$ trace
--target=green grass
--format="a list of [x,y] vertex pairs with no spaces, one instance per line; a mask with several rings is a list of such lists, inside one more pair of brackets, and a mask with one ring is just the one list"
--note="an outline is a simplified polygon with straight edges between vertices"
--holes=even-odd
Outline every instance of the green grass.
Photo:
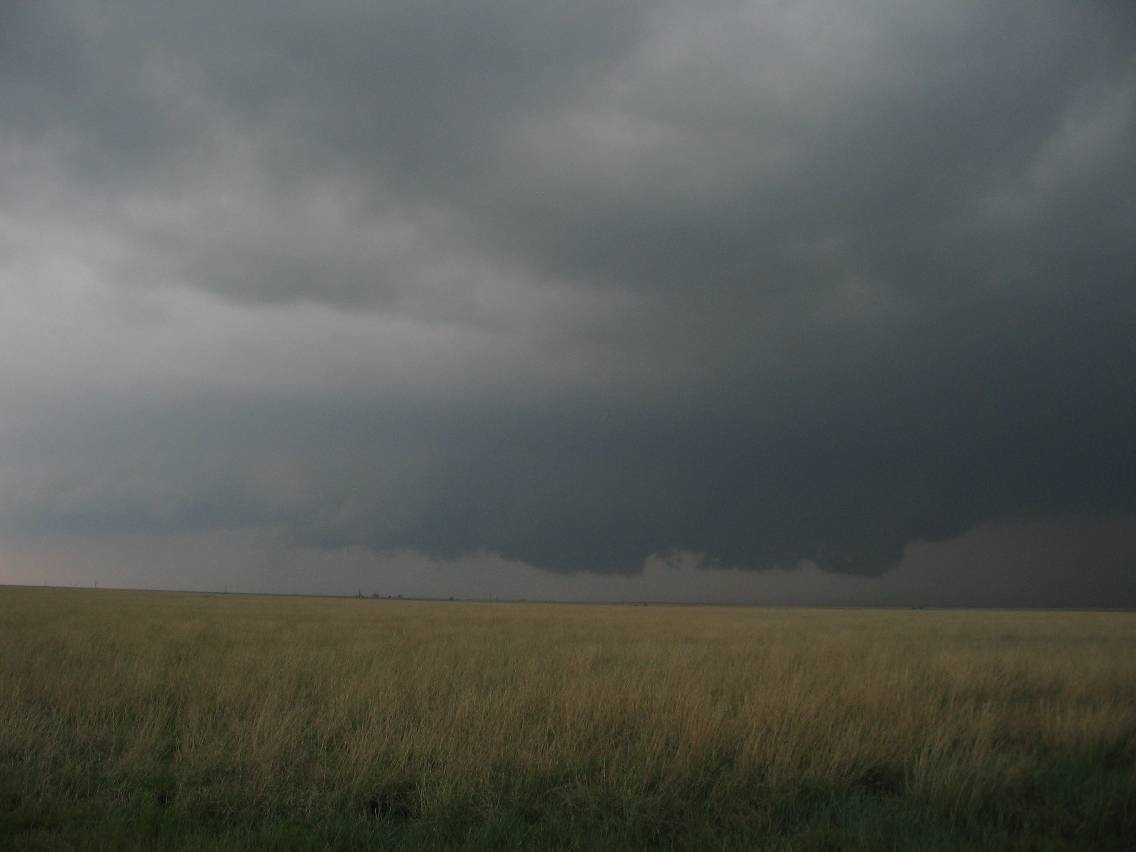
[[0,588],[0,847],[24,849],[296,849],[409,847],[859,849],[1122,849],[1136,836],[1136,615],[1127,613],[787,610],[442,603]]

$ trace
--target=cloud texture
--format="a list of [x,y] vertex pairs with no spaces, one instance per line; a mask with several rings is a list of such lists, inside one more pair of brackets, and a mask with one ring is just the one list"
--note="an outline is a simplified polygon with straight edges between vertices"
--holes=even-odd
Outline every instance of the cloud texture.
[[688,551],[733,568],[767,568],[811,561],[828,571],[877,575],[898,561],[909,543],[953,538],[991,519],[1125,517],[1136,501],[1136,8],[1130,2],[894,2],[524,3],[200,2],[181,6],[49,0],[3,4],[0,29],[0,531],[13,535],[165,534],[263,528],[282,529],[296,546],[419,552],[442,560],[486,552],[554,571],[637,572],[649,555]]

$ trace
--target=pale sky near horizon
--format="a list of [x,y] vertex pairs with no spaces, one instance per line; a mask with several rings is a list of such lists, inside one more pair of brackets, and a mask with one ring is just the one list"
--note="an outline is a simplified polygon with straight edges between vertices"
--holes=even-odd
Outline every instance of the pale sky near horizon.
[[328,592],[744,602],[1136,606],[1136,3],[1106,0],[850,0],[663,2],[280,2],[160,4],[131,0],[18,0],[0,5],[0,581]]

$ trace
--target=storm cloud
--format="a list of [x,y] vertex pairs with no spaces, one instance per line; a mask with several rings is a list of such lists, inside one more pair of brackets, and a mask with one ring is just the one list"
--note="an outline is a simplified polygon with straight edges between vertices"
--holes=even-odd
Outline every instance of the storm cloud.
[[4,3],[0,22],[0,532],[11,537],[158,536],[274,529],[298,551],[411,552],[446,561],[484,553],[558,572],[638,573],[648,557],[685,552],[732,571],[816,564],[821,572],[877,575],[896,565],[913,543],[952,540],[996,522],[1035,531],[1055,517],[1099,550],[1101,522],[1131,550],[1107,560],[1113,576],[1136,573],[1136,548],[1115,527],[1136,510],[1136,12],[1132,2],[894,2],[522,3],[200,2],[183,6],[75,1]]

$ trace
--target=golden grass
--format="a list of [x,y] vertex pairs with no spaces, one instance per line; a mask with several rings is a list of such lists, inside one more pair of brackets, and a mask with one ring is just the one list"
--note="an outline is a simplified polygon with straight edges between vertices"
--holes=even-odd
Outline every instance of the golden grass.
[[214,846],[510,845],[555,846],[725,846],[773,848],[1119,847],[1136,821],[1136,613],[796,610],[404,602],[8,588],[0,593],[0,826],[17,845]]

